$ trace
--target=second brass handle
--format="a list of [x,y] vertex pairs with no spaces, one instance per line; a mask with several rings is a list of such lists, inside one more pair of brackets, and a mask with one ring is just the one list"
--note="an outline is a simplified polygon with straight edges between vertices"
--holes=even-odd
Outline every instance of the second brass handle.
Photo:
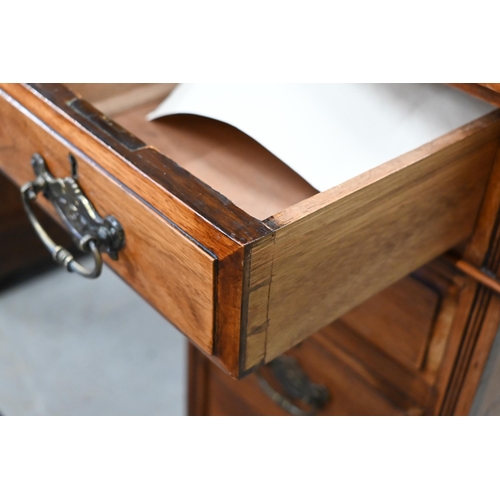
[[[257,377],[261,388],[272,400],[290,414],[297,416],[315,415],[327,402],[330,398],[329,390],[324,386],[312,382],[294,357],[282,355],[273,360],[268,365],[274,377],[282,387],[283,394],[274,389],[271,385],[261,373],[257,372]],[[301,401],[305,408],[300,407],[292,401],[294,399]]]

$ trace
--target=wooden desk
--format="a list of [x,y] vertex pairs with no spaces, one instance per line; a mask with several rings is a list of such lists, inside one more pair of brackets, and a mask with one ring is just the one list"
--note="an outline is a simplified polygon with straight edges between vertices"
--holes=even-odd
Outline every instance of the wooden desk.
[[[68,151],[78,159],[81,187],[101,213],[115,215],[124,225],[127,242],[117,262],[107,258],[105,262],[198,346],[190,351],[190,414],[280,414],[285,412],[264,394],[257,370],[272,389],[280,390],[263,366],[285,353],[297,359],[310,380],[327,388],[330,397],[320,414],[464,414],[468,412],[500,320],[497,294],[462,272],[443,254],[452,249],[457,258],[495,276],[499,271],[498,245],[500,113],[496,112],[327,192],[317,194],[283,164],[233,129],[201,120],[187,124],[182,118],[147,125],[143,114],[168,88],[155,86],[108,87],[82,86],[77,89],[118,122],[111,121],[65,87],[57,85],[26,86],[5,84],[0,87],[0,167],[10,180],[1,179],[5,192],[34,178],[28,161],[34,152],[42,153],[54,175],[68,176]],[[3,251],[13,251],[12,238],[4,238]],[[48,202],[40,202],[49,215],[56,215]],[[242,179],[240,171],[253,172]],[[218,367],[242,381],[233,380]]]

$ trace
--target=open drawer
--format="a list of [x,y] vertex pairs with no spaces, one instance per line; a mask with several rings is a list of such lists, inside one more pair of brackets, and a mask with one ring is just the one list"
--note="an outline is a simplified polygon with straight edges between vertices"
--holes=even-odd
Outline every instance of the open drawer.
[[[103,113],[62,84],[1,84],[0,89],[0,169],[19,186],[35,178],[29,159],[37,152],[43,156],[52,174],[61,178],[70,175],[69,152],[78,160],[78,183],[100,214],[115,216],[123,226],[126,242],[116,261],[103,256],[108,265],[212,359],[237,378],[282,353],[386,287],[467,238],[473,229],[500,140],[500,110],[488,115],[320,194],[263,148],[230,126],[203,119],[187,121],[183,116],[148,124],[143,117],[170,88],[158,85],[74,86],[107,114]],[[50,202],[38,201],[47,212],[57,217]]]

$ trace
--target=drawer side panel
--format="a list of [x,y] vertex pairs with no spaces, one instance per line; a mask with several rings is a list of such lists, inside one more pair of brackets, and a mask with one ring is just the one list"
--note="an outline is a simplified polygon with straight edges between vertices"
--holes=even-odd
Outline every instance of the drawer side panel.
[[[474,226],[497,149],[500,129],[500,114],[496,112],[346,183],[309,199],[277,215],[268,222],[276,227],[275,241],[265,258],[271,280],[266,331],[265,362],[269,361],[372,296],[470,236]],[[260,259],[252,263],[253,269],[261,269],[264,264]]]

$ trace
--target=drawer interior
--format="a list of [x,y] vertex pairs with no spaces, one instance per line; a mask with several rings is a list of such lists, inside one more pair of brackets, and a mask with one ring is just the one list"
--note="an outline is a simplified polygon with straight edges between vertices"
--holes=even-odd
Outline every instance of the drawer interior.
[[[284,163],[253,139],[231,125],[213,119],[187,114],[170,116],[147,122],[146,117],[174,88],[175,84],[67,84],[71,89],[79,93],[106,114],[146,143],[155,147],[182,167],[226,197],[253,217],[264,220],[316,194],[316,190]],[[493,107],[450,87],[447,91],[457,93],[466,105],[477,109],[476,115],[487,114]],[[436,120],[442,119],[442,115],[454,111],[449,103],[435,110]],[[354,178],[347,183],[358,183],[358,179]]]
[[318,192],[286,165],[254,140],[234,127],[218,121],[194,115],[180,115],[167,117],[149,122],[146,117],[168,94],[171,88],[145,84],[131,89],[125,84],[116,84],[113,89],[104,89],[100,92],[90,84],[69,84],[71,89],[80,93],[100,110],[108,115],[147,144],[154,146],[167,156],[251,215],[262,220]]

